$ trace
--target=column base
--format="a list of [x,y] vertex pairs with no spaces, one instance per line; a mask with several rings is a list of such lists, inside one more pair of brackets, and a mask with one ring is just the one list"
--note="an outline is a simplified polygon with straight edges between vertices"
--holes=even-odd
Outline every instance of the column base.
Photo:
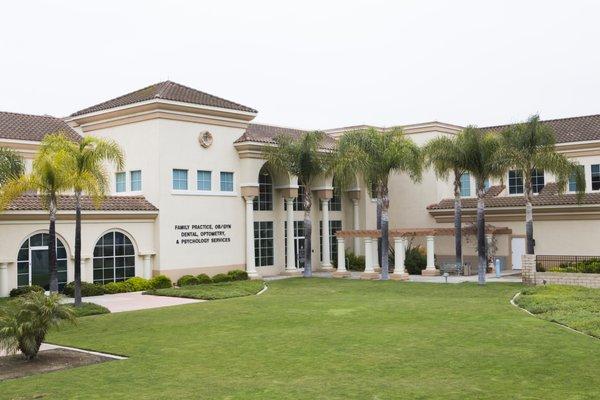
[[371,280],[377,280],[380,278],[380,274],[376,272],[364,272],[360,274],[360,279]]
[[336,269],[336,271],[332,273],[332,277],[337,278],[341,278],[350,277],[351,275],[350,271],[337,271]]
[[256,272],[249,272],[248,275],[249,279],[262,279],[261,275],[260,275]]
[[297,269],[289,270],[286,269],[282,274],[282,275],[287,276],[301,276],[303,272]]
[[421,274],[423,276],[439,276],[440,274],[439,270],[431,268],[427,268],[423,270],[422,269]]
[[335,268],[331,265],[321,265],[319,271],[326,272],[331,272],[335,270]]
[[409,279],[409,274],[407,273],[403,273],[395,274],[397,273],[393,273],[389,275],[391,280],[402,281],[408,281]]
[[380,266],[376,266],[375,268],[374,266],[374,271],[379,273],[381,272],[381,268]]

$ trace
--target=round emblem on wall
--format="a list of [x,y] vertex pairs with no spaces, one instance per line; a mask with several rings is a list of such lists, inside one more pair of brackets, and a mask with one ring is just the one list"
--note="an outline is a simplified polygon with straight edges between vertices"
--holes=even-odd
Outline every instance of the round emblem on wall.
[[200,133],[199,138],[199,142],[202,147],[207,148],[211,146],[213,142],[213,138],[212,134],[208,131],[204,131]]

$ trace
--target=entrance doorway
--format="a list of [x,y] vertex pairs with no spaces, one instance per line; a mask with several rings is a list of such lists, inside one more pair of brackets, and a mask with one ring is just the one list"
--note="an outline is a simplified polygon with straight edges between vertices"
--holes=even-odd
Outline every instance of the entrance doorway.
[[[32,285],[38,285],[47,290],[49,289],[49,235],[46,233],[39,233],[28,238],[22,245],[19,251],[17,259],[17,286],[22,287]],[[67,253],[64,245],[61,240],[57,237],[56,244],[57,268],[57,274],[59,289],[62,290],[67,280]]]
[[525,253],[526,249],[526,238],[514,237],[511,239],[512,257],[512,269],[517,270],[522,270],[522,257]]
[[40,286],[49,291],[49,281],[50,277],[49,270],[49,251],[47,246],[45,247],[35,248],[31,248],[31,284]]

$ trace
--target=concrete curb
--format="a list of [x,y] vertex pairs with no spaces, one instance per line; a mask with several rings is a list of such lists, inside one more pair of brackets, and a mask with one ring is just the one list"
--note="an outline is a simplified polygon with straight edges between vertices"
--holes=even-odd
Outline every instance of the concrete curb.
[[260,295],[268,290],[268,287],[265,281],[263,289],[256,294],[256,296]]
[[113,359],[118,360],[124,360],[128,359],[128,357],[107,353],[93,351],[79,348],[57,345],[49,343],[42,343],[47,347],[43,350],[58,349],[62,349],[80,352],[99,356]]
[[545,320],[536,316],[536,315],[525,309],[516,304],[515,301],[521,294],[521,292],[517,292],[511,299],[509,303],[518,309],[540,320],[546,321],[554,324],[575,333],[580,334],[593,339],[600,340],[599,338],[577,330],[561,323],[554,321]]

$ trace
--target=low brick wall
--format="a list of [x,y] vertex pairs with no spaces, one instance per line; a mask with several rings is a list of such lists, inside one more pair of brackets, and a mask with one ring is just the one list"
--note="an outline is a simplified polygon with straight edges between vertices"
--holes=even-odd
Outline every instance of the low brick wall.
[[571,285],[575,285],[593,288],[600,288],[600,274],[580,273],[539,272],[536,271],[536,260],[535,255],[524,255],[522,259],[522,283],[533,285],[550,284]]

